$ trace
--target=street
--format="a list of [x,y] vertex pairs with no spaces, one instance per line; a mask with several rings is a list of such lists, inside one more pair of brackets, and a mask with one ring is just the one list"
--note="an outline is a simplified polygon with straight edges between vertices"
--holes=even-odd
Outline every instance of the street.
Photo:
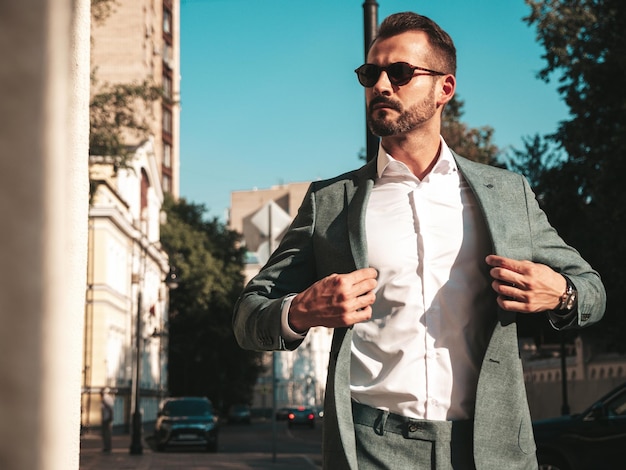
[[95,430],[82,435],[81,442],[80,470],[131,469],[151,470],[230,469],[321,469],[321,422],[313,429],[302,427],[288,428],[285,421],[276,422],[276,439],[274,443],[271,420],[255,420],[250,424],[222,424],[220,431],[218,453],[207,452],[201,447],[196,446],[168,448],[165,452],[156,452],[151,434],[144,434],[144,449],[141,455],[129,455],[130,438],[129,434],[116,434],[113,440],[113,451],[109,453],[102,453],[100,434]]

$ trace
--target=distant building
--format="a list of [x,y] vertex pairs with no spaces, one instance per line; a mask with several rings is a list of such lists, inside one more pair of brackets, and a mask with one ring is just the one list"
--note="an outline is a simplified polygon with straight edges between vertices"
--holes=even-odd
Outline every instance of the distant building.
[[[89,219],[89,246],[86,295],[81,414],[81,426],[87,428],[100,425],[100,389],[108,386],[114,394],[114,425],[128,427],[134,404],[132,398],[134,390],[139,390],[144,421],[154,421],[159,400],[167,394],[167,335],[169,290],[165,282],[170,271],[169,261],[160,244],[161,209],[165,194],[179,195],[179,11],[179,0],[117,0],[110,3],[113,11],[103,22],[92,22],[92,97],[111,84],[140,84],[144,82],[162,89],[163,96],[147,109],[139,109],[148,126],[147,136],[140,138],[128,134],[124,143],[131,152],[127,168],[115,168],[108,159],[98,155],[89,155],[90,198]],[[139,385],[135,382],[137,364],[141,364]],[[139,350],[134,346],[139,339]]]
[[[231,192],[231,199],[229,228],[242,234],[241,242],[247,249],[247,261],[244,268],[246,283],[257,273],[281,240],[286,230],[295,216],[310,184],[309,182],[284,184],[267,189]],[[298,405],[322,406],[326,384],[327,366],[332,336],[332,330],[320,327],[311,329],[304,341],[296,351],[288,352],[268,353],[264,355],[264,364],[269,372],[258,379],[253,406],[257,408],[270,408],[272,404],[272,376],[271,369],[273,360],[277,381],[276,386],[277,406]]]
[[[242,234],[242,243],[246,246],[248,255],[245,267],[245,277],[246,283],[257,273],[268,257],[269,251],[275,249],[289,223],[293,220],[310,184],[306,181],[275,186],[269,189],[232,192],[228,224],[230,229]],[[273,215],[272,227],[268,226]]]
[[[571,414],[581,412],[603,395],[622,383],[626,381],[626,356],[613,353],[604,353],[599,345],[587,343],[579,336],[573,344],[562,345],[565,352],[565,362],[561,362],[561,344],[545,345],[538,349],[531,339],[520,339],[520,348],[529,403],[533,419],[541,419],[560,415],[563,411],[563,404]],[[563,376],[566,380],[566,395],[563,394]]]

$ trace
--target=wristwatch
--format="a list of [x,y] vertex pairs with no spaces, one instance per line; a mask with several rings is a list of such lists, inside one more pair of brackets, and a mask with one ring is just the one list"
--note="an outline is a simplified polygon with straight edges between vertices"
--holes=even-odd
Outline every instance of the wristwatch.
[[560,311],[571,311],[575,307],[577,299],[577,291],[573,284],[568,277],[564,276],[566,280],[567,285],[565,291],[560,298],[560,303],[556,310]]

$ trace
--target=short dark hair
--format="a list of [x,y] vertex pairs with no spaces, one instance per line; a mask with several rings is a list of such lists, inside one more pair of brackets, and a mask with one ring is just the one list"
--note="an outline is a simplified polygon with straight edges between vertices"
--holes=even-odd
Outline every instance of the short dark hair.
[[428,39],[431,46],[438,54],[439,67],[444,68],[443,72],[452,74],[456,74],[456,49],[453,41],[449,35],[436,23],[429,18],[412,12],[399,12],[391,15],[384,19],[379,28],[372,45],[379,39],[385,39],[410,31],[422,31],[427,34]]

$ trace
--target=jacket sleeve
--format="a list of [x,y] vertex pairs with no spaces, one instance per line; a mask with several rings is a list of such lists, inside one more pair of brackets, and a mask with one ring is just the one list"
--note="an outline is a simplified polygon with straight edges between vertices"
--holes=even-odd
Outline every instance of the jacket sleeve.
[[548,313],[552,325],[557,329],[583,327],[588,326],[600,320],[604,314],[606,303],[606,293],[599,274],[582,257],[577,250],[566,244],[549,223],[545,214],[540,208],[534,194],[525,178],[522,177],[529,217],[533,257],[532,261],[548,265],[556,271],[570,278],[578,292],[577,310],[575,315],[569,316],[561,322],[557,317]]
[[289,294],[296,294],[306,289],[317,280],[312,238],[315,216],[315,193],[311,184],[295,218],[279,245],[263,268],[246,286],[235,305],[233,317],[233,327],[235,336],[241,348],[255,350],[293,350],[303,341],[286,342],[281,335],[281,313],[284,300]]

